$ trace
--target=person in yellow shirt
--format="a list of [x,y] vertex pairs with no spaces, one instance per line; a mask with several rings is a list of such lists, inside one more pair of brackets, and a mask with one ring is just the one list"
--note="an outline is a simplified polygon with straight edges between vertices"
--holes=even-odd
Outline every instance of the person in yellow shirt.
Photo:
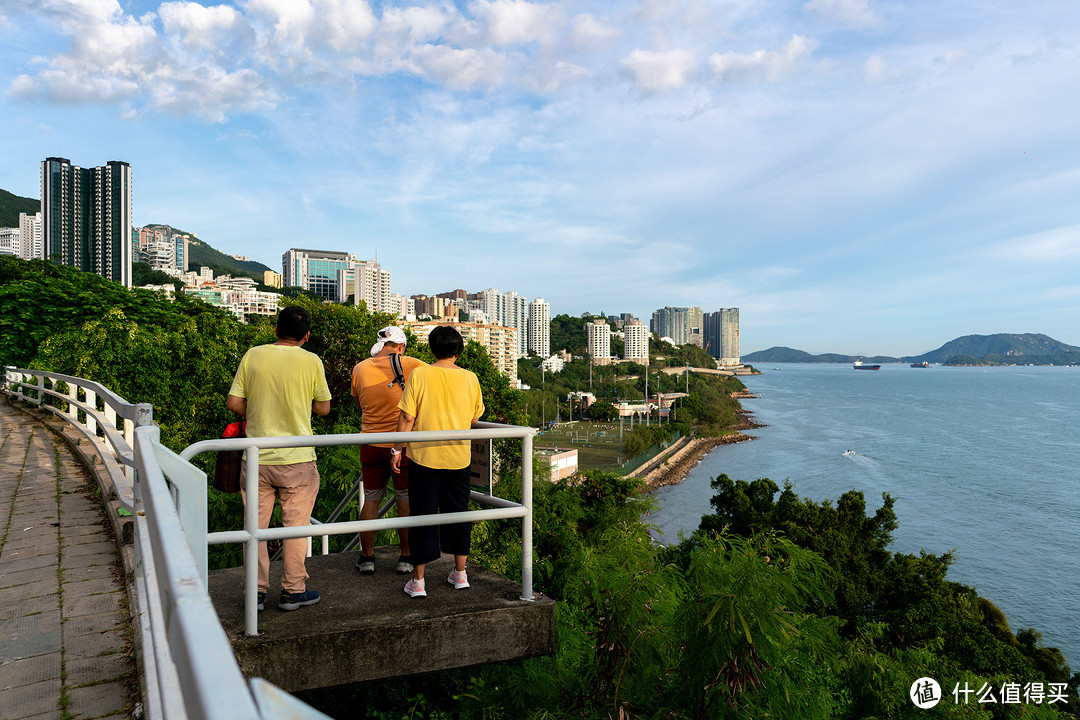
[[[464,348],[464,340],[452,326],[438,326],[431,331],[428,342],[436,361],[433,365],[414,369],[399,402],[398,431],[465,430],[476,424],[485,410],[476,374],[455,365]],[[466,511],[470,494],[471,448],[468,439],[438,442],[408,442],[407,455],[410,465],[410,501],[413,516]],[[456,589],[469,588],[465,566],[471,543],[471,522],[414,528],[410,535],[414,576],[405,585],[404,591],[413,598],[426,597],[424,572],[426,564],[440,557],[440,549],[455,556],[455,566],[446,580]],[[392,450],[392,465],[397,468],[401,464],[403,443],[397,443]]]
[[[298,306],[287,306],[279,313],[276,329],[277,342],[250,348],[242,359],[227,397],[227,408],[246,418],[247,437],[274,437],[312,435],[311,413],[326,416],[330,410],[330,395],[321,358],[301,348],[310,338],[311,312]],[[308,525],[320,485],[314,447],[260,449],[258,496],[260,530],[268,527],[275,500],[280,497],[284,527]],[[283,573],[279,609],[292,610],[319,602],[319,592],[306,589],[306,538],[285,539],[283,549]],[[266,542],[259,543],[258,573],[258,609],[262,611],[268,586],[269,560]]]
[[[395,432],[397,428],[399,413],[398,407],[404,386],[415,369],[427,365],[423,361],[404,355],[407,339],[403,331],[396,326],[388,326],[378,331],[378,340],[371,349],[371,356],[356,365],[353,370],[351,384],[354,401],[362,413],[361,433]],[[364,496],[360,516],[361,521],[377,518],[380,503],[385,496],[388,482],[392,477],[398,517],[409,516],[408,459],[400,464],[399,472],[391,468],[391,444],[360,445],[360,451]],[[361,555],[356,565],[361,573],[368,574],[375,572],[374,544],[376,532],[360,533]],[[410,560],[409,533],[408,529],[398,529],[400,554],[397,566],[398,573],[407,574],[414,570]]]

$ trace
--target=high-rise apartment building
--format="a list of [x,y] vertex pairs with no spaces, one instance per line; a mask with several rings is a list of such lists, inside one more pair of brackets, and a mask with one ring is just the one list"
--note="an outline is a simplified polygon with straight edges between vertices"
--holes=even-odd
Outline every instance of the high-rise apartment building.
[[479,300],[478,309],[483,312],[487,322],[513,328],[518,331],[519,345],[517,352],[518,358],[527,354],[528,310],[528,300],[512,291],[504,293],[494,288],[489,288],[469,297],[469,300]]
[[130,164],[120,161],[110,161],[104,166],[85,168],[73,165],[67,158],[51,157],[43,161],[41,167],[41,203],[43,250],[48,260],[97,274],[130,287],[132,268],[132,176]]
[[739,308],[723,308],[715,312],[704,314],[704,346],[706,350],[712,357],[716,358],[721,366],[741,366],[739,338]]
[[357,260],[351,253],[291,248],[283,254],[283,284],[287,287],[297,286],[315,293],[324,299],[339,302],[342,290],[339,271],[352,269]]
[[528,350],[543,358],[547,358],[550,353],[550,304],[538,297],[529,304],[528,311],[528,336],[527,340]]
[[609,365],[612,361],[610,349],[610,327],[604,319],[597,319],[586,324],[587,348],[593,365]]
[[390,272],[386,271],[374,260],[368,261],[356,261],[350,268],[339,270],[340,288],[338,302],[345,302],[351,294],[353,298],[353,304],[358,305],[362,300],[370,312],[386,312],[396,314],[398,309],[394,307],[391,301]]
[[703,314],[700,307],[667,307],[654,311],[649,329],[660,337],[669,337],[677,345],[694,344],[701,346],[703,319]]
[[624,352],[623,359],[645,365],[649,365],[649,332],[637,318],[623,324],[624,342]]
[[43,236],[42,216],[41,211],[33,214],[19,213],[20,244],[17,253],[22,259],[45,259],[45,254]]
[[283,279],[282,275],[271,270],[266,270],[263,274],[263,284],[268,287],[279,288],[283,288]]

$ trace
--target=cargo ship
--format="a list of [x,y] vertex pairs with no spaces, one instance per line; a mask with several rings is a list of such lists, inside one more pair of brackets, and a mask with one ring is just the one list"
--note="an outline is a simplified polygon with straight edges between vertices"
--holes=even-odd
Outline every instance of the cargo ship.
[[910,366],[912,368],[929,368],[929,361],[923,361],[921,362],[911,363]]
[[853,364],[853,368],[856,370],[880,370],[881,366],[880,364],[873,364],[863,363],[862,361],[856,360]]

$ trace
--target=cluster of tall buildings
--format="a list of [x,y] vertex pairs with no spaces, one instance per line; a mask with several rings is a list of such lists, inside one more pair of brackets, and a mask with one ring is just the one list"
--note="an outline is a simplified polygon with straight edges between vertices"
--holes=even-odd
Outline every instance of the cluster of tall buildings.
[[[91,272],[131,287],[133,262],[137,260],[185,282],[185,291],[228,308],[239,316],[275,313],[279,295],[255,290],[255,281],[225,276],[214,278],[208,267],[197,273],[188,271],[190,238],[162,225],[132,227],[132,175],[129,163],[111,160],[101,167],[83,168],[62,157],[50,157],[41,163],[41,211],[35,215],[20,214],[19,228],[0,228],[0,251],[29,259],[42,258]],[[516,360],[531,353],[550,359],[550,305],[542,298],[529,299],[516,293],[490,288],[471,293],[461,289],[431,295],[418,294],[407,297],[391,291],[391,275],[375,260],[359,260],[352,253],[293,248],[282,255],[282,274],[266,271],[263,283],[273,287],[299,286],[330,302],[364,304],[371,311],[395,315],[423,338],[436,324],[454,324],[465,337],[484,344],[499,370],[516,381]],[[648,329],[628,312],[586,323],[587,350],[593,364],[609,364],[620,359],[648,364],[650,332],[677,345],[694,344],[704,349],[722,366],[739,365],[739,309],[727,308],[705,314],[700,307],[667,307],[654,311]],[[612,336],[623,336],[622,359],[612,356]]]
[[667,306],[653,312],[650,324],[650,330],[661,338],[666,338],[676,345],[694,344],[701,347],[723,366],[734,366],[740,364],[739,334],[739,308],[723,308],[717,311],[706,313],[699,307],[673,307]]

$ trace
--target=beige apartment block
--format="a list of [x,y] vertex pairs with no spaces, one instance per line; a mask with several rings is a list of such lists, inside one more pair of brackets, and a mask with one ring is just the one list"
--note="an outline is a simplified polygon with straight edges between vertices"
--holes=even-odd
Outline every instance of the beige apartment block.
[[403,323],[420,339],[426,342],[431,330],[439,326],[447,325],[456,328],[466,342],[473,340],[484,346],[498,371],[510,379],[512,388],[518,385],[517,366],[519,335],[517,329],[498,325],[471,323],[428,321],[416,321]]

